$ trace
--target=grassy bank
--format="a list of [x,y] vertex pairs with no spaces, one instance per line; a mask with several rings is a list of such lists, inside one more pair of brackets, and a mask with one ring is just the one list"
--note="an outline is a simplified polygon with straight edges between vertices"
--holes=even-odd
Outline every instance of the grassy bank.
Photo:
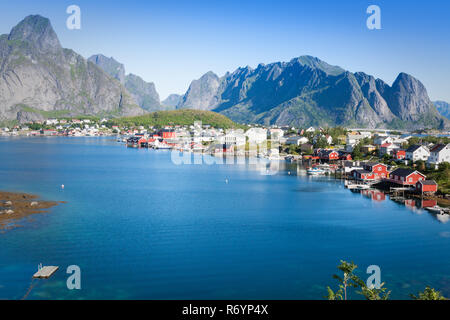
[[216,128],[243,128],[243,126],[234,122],[230,119],[220,114],[214,112],[208,111],[184,109],[183,110],[161,111],[154,112],[141,116],[112,119],[107,123],[108,127],[114,125],[131,127],[138,126],[142,126],[146,127],[153,126],[161,127],[169,125],[192,125],[196,122],[201,121],[203,125],[209,125]]

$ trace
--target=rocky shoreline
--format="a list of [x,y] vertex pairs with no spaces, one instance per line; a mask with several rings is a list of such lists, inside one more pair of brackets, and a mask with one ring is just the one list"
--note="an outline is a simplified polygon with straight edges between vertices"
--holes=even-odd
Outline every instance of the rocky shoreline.
[[49,209],[63,202],[38,200],[38,196],[32,194],[8,192],[0,191],[0,233],[19,227],[18,222],[33,215],[48,212]]

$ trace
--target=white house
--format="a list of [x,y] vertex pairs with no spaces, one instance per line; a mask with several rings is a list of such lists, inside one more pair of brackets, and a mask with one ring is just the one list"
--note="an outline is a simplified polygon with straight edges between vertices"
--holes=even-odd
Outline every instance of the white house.
[[346,138],[346,145],[345,150],[348,152],[352,152],[355,145],[356,145],[365,137],[362,135],[353,135],[349,134]]
[[411,145],[406,151],[406,155],[405,159],[408,160],[416,161],[421,160],[427,161],[430,155],[429,149],[424,146],[418,145]]
[[223,136],[219,137],[219,141],[222,143],[229,145],[242,146],[246,144],[246,137],[243,131],[244,130],[238,129],[240,130],[235,130],[229,131]]
[[248,130],[247,131],[245,134],[248,138],[249,143],[254,143],[259,144],[267,140],[267,130],[262,128],[252,128]]
[[443,162],[450,162],[450,144],[445,145],[443,144],[437,144],[437,145],[433,147],[430,151],[430,155],[428,159],[429,164],[433,164],[437,165]]
[[310,128],[306,129],[306,132],[314,132],[317,130],[313,127],[308,127]]
[[344,161],[343,169],[346,174],[350,174],[352,171],[357,170],[362,170],[363,168],[363,163],[362,163],[358,161]]
[[49,119],[45,121],[46,125],[55,125],[59,123],[60,122],[56,119]]
[[392,137],[388,136],[377,136],[374,140],[374,144],[378,146],[380,146],[388,143],[390,144],[394,142],[394,139]]
[[308,143],[308,138],[299,136],[294,136],[292,137],[287,137],[286,141],[285,143],[289,145],[298,145],[296,146],[303,144]]
[[361,131],[359,132],[364,138],[368,138],[372,137],[372,133],[368,131]]
[[400,146],[392,143],[387,143],[382,145],[381,145],[379,150],[379,154],[380,156],[384,156],[385,154],[392,155],[395,149],[400,149]]
[[283,137],[284,133],[284,131],[282,129],[278,128],[271,128],[270,131],[270,138],[273,140],[279,140]]

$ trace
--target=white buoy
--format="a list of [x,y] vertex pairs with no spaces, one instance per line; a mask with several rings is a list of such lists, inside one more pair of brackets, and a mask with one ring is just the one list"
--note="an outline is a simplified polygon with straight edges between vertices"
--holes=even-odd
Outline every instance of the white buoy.
[[61,186],[61,189],[64,189],[65,187],[63,183]]
[[291,175],[291,172],[289,170],[288,175]]
[[226,184],[228,184],[228,179],[225,179]]

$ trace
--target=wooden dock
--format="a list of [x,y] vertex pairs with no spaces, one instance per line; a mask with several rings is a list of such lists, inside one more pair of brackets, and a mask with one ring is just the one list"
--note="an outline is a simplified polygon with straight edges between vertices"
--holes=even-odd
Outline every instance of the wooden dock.
[[60,267],[54,266],[44,266],[37,272],[33,275],[33,278],[38,279],[47,279],[51,277],[59,268]]

